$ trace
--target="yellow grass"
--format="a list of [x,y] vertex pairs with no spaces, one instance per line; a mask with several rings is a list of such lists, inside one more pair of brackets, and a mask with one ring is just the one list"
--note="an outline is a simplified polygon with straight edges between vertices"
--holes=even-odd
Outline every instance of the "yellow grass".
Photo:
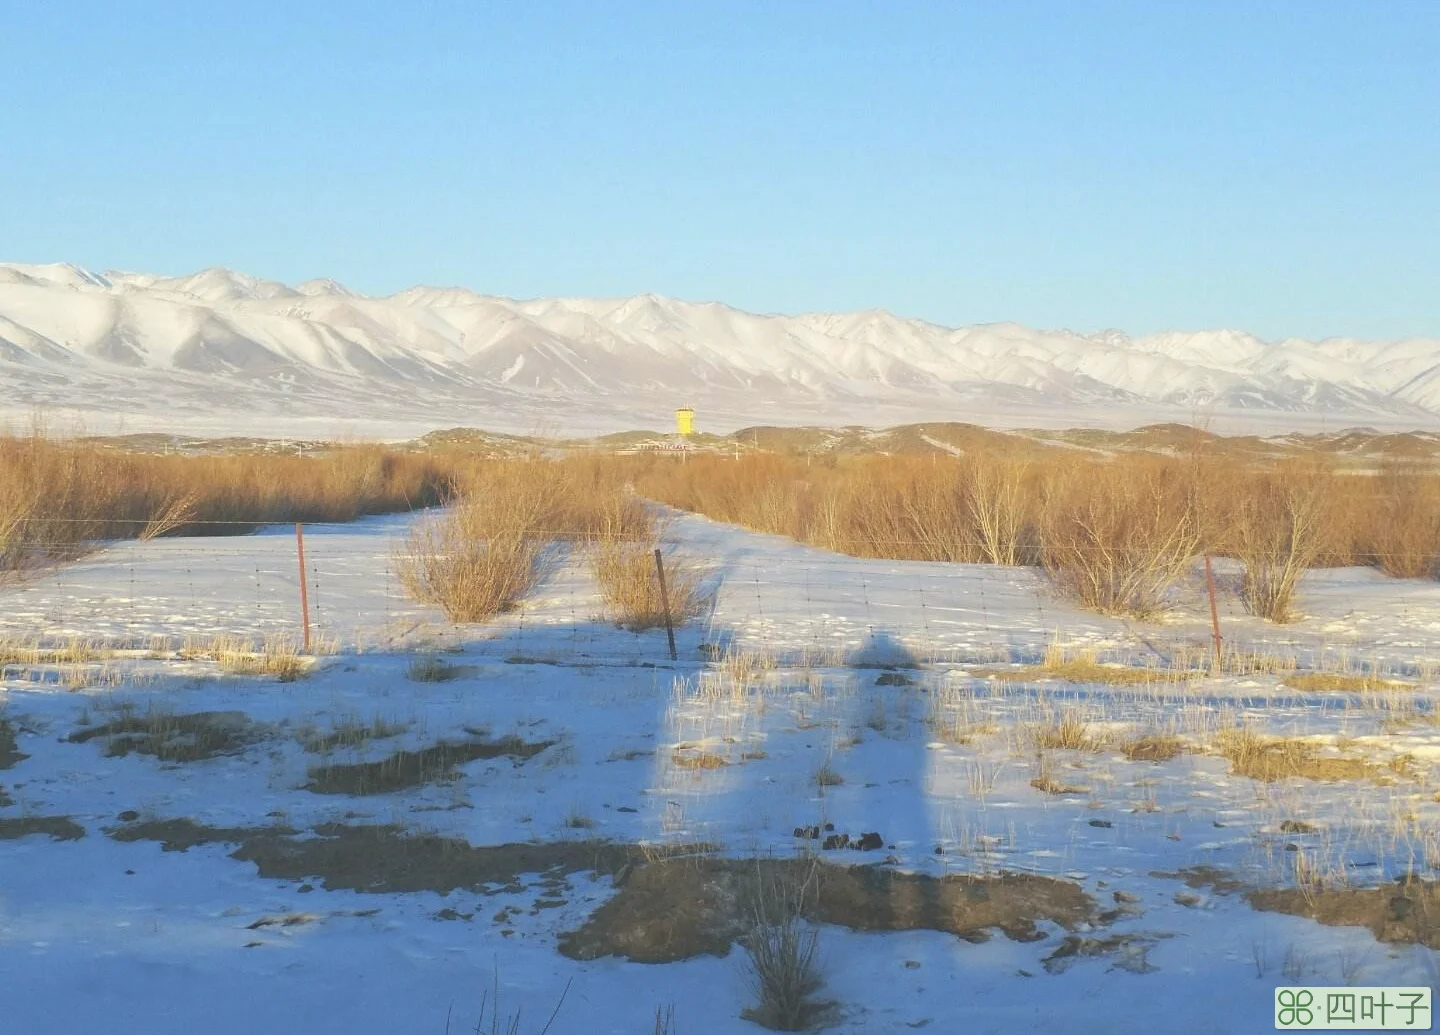
[[58,442],[36,433],[24,438],[0,437],[0,573],[19,571],[73,559],[100,541],[182,534],[240,534],[268,522],[349,521],[361,515],[430,506],[448,496],[452,479],[441,463],[423,455],[372,446],[336,447],[308,457],[259,453],[218,456],[159,456],[126,452],[92,443]]

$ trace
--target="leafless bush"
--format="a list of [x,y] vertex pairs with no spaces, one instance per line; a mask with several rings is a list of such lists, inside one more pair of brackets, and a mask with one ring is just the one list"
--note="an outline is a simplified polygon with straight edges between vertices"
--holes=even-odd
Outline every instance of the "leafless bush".
[[754,924],[743,943],[749,956],[750,980],[759,1004],[743,1013],[746,1018],[777,1031],[801,1031],[810,1028],[830,1005],[813,998],[824,985],[819,950],[819,930],[805,918],[807,900],[814,892],[819,870],[814,866],[803,879],[791,874],[775,877],[757,876],[751,915]]
[[1432,475],[1390,466],[1375,479],[1375,498],[1370,521],[1364,526],[1362,534],[1373,564],[1389,575],[1405,578],[1434,578],[1437,572],[1437,557],[1440,553],[1440,480]]
[[[634,631],[661,627],[668,623],[677,627],[704,612],[708,599],[702,588],[701,572],[672,548],[661,547],[661,531],[656,522],[647,515],[642,522],[633,518],[628,522],[607,520],[590,548],[590,565],[605,599],[611,618],[621,627]],[[655,558],[657,549],[661,552],[664,569],[665,586],[663,594]]]
[[463,509],[416,526],[396,560],[397,573],[408,594],[421,601],[439,606],[451,621],[459,623],[483,622],[509,610],[530,591],[540,577],[546,540],[521,528],[498,528],[485,535],[471,534]]
[[1105,613],[1151,618],[1168,608],[1167,592],[1188,567],[1200,547],[1200,534],[1189,488],[1180,480],[1179,472],[1158,466],[1131,467],[1121,470],[1096,469],[1058,474],[1049,484],[1041,522],[1042,562],[1057,587],[1083,606]]
[[1248,490],[1235,495],[1230,528],[1233,552],[1246,566],[1240,594],[1247,611],[1276,622],[1292,621],[1294,596],[1298,580],[1326,550],[1332,530],[1326,526],[1326,491],[1331,481],[1323,472],[1289,467],[1277,473],[1253,476]]

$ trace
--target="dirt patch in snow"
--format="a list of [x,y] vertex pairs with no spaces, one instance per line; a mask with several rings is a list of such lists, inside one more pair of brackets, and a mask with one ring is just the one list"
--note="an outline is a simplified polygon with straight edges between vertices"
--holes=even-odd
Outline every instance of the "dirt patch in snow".
[[302,836],[285,827],[213,828],[184,818],[131,823],[107,832],[118,841],[159,841],[167,851],[184,851],[201,844],[224,843],[237,845],[230,857],[254,863],[263,878],[286,880],[318,880],[326,889],[381,893],[433,891],[442,894],[459,889],[487,893],[522,890],[525,875],[539,875],[552,885],[573,873],[621,874],[645,860],[647,848],[596,840],[473,846],[462,839],[411,833],[397,826],[325,824]]
[[1042,961],[1047,973],[1062,973],[1073,964],[1082,960],[1102,958],[1111,960],[1108,970],[1117,970],[1138,974],[1150,973],[1159,969],[1148,962],[1148,952],[1160,939],[1172,937],[1168,934],[1150,934],[1124,933],[1101,938],[1079,935],[1068,935],[1055,950]]
[[456,743],[441,742],[417,751],[399,751],[382,760],[365,763],[328,765],[312,768],[303,789],[320,794],[369,795],[395,792],[449,779],[459,766],[477,760],[506,757],[524,761],[553,745],[554,741],[527,742],[517,737],[503,737],[497,740],[478,740]]
[[657,861],[630,872],[618,895],[598,908],[581,928],[562,937],[559,951],[572,958],[587,960],[615,954],[638,962],[667,963],[704,954],[723,955],[752,928],[757,890],[779,883],[808,889],[797,900],[806,919],[864,931],[934,930],[952,933],[972,942],[985,941],[996,928],[1014,940],[1029,941],[1044,938],[1036,923],[1047,920],[1069,929],[1094,918],[1095,903],[1076,883],[1025,874],[933,878],[869,866],[845,867],[782,859],[739,860],[702,857]]
[[15,818],[0,819],[0,841],[17,839],[36,834],[45,835],[54,840],[66,841],[77,840],[85,836],[85,829],[68,817],[62,816],[31,816]]
[[186,818],[161,820],[144,820],[108,830],[107,834],[114,840],[121,842],[151,841],[160,843],[163,851],[186,851],[195,846],[216,843],[238,844],[257,837],[282,837],[296,834],[294,830],[284,826],[260,828],[224,828],[205,825]]
[[1379,888],[1318,890],[1287,888],[1254,890],[1246,896],[1255,909],[1306,917],[1326,925],[1365,927],[1381,942],[1421,944],[1433,949],[1440,948],[1440,883],[1402,880]]
[[266,727],[251,721],[242,712],[216,711],[182,714],[155,711],[142,714],[123,715],[109,722],[75,731],[66,739],[73,743],[83,743],[99,738],[106,739],[106,755],[114,757],[124,756],[134,752],[152,756],[164,762],[191,762],[240,753],[265,735]]
[[18,751],[16,734],[12,725],[4,719],[0,719],[0,771],[12,768],[21,761],[25,760],[29,756]]
[[1249,886],[1225,869],[1204,865],[1199,865],[1175,871],[1151,871],[1149,876],[1160,879],[1182,880],[1188,887],[1198,889],[1207,888],[1217,894],[1225,895],[1244,890]]

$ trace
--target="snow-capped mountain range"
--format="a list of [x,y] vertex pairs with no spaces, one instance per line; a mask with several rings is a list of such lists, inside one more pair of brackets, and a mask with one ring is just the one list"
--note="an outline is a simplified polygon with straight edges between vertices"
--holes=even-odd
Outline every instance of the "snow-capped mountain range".
[[693,303],[649,295],[617,299],[553,298],[519,301],[456,288],[417,287],[385,297],[363,296],[327,279],[288,286],[219,268],[181,277],[87,271],[72,265],[0,264],[0,383],[8,410],[58,408],[177,420],[229,414],[237,427],[252,419],[261,434],[266,414],[308,419],[386,420],[404,412],[417,425],[525,423],[540,413],[560,422],[583,410],[628,427],[664,421],[664,401],[710,405],[740,421],[780,423],[788,410],[860,415],[875,407],[919,420],[960,419],[987,405],[1070,413],[1078,425],[1095,413],[1268,411],[1435,426],[1440,410],[1440,339],[1264,341],[1241,331],[1172,332],[1133,338],[1115,330],[1092,334],[1038,330],[1006,323],[951,328],[881,312],[757,316],[717,303]]

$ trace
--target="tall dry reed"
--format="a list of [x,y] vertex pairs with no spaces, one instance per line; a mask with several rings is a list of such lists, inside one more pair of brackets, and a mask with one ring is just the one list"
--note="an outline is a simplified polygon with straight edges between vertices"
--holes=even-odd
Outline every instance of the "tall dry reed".
[[428,507],[448,497],[453,475],[436,458],[375,446],[339,447],[306,457],[254,453],[216,456],[158,456],[123,451],[92,443],[54,441],[39,433],[24,437],[0,437],[0,572],[20,570],[72,559],[101,541],[192,534],[220,535],[245,533],[265,523],[347,521],[363,515]]

